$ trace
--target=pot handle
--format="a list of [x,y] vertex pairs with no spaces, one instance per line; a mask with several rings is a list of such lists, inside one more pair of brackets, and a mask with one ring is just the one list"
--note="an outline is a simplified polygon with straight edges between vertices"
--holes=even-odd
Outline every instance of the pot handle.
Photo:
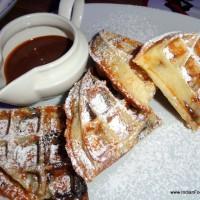
[[74,24],[79,28],[82,20],[84,8],[84,0],[60,0],[58,11],[58,14],[65,17],[70,20]]

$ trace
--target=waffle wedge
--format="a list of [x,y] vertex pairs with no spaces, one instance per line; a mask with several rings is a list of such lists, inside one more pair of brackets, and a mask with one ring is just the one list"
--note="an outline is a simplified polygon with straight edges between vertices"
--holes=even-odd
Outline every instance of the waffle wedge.
[[134,63],[131,60],[142,44],[139,42],[120,35],[104,31],[102,31],[96,35],[90,43],[90,54],[93,60],[97,63],[97,67],[99,71],[105,75],[111,82],[114,87],[121,93],[125,96],[127,100],[131,102],[134,106],[146,112],[151,112],[151,108],[149,107],[149,103],[155,93],[155,88],[154,84],[144,70],[143,70]]
[[87,188],[82,178],[75,173],[72,167],[71,162],[67,155],[65,148],[65,139],[63,134],[65,127],[65,114],[63,108],[61,107],[48,106],[43,108],[25,108],[6,111],[0,111],[0,195],[12,200],[28,200],[59,199],[84,200],[88,199],[87,194]]
[[108,167],[133,147],[141,137],[150,132],[159,122],[157,118],[153,119],[146,115],[141,111],[128,106],[125,99],[120,99],[112,93],[110,89],[107,86],[105,81],[101,81],[89,71],[85,75],[71,90],[68,97],[67,96],[65,107],[67,119],[67,128],[65,132],[66,142],[66,149],[70,158],[71,158],[72,164],[76,172],[87,181],[90,181],[102,171]]
[[134,59],[134,63],[135,62],[145,70],[173,106],[177,111],[189,127],[195,130],[200,127],[200,35],[193,33],[171,33],[163,36],[145,44],[137,55]]

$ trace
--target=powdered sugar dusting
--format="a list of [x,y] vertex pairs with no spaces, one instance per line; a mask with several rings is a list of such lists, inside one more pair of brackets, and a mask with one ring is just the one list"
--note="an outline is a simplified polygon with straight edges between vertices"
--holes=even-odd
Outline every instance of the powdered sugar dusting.
[[[130,152],[101,174],[89,185],[89,193],[92,198],[91,199],[99,200],[104,199],[110,200],[119,199],[131,200],[146,199],[157,199],[162,200],[171,199],[180,199],[180,198],[172,195],[169,191],[178,190],[200,190],[199,182],[200,178],[199,170],[200,166],[199,158],[200,154],[199,144],[200,142],[200,132],[194,133],[183,126],[183,122],[179,121],[169,112],[164,111],[165,109],[158,102],[154,101],[152,105],[157,112],[157,113],[163,120],[163,125],[135,146]],[[197,195],[190,195],[188,196],[181,196],[181,199],[189,200],[190,199],[196,199]]]
[[104,98],[101,94],[97,94],[93,99],[92,97],[91,103],[98,114],[102,114],[108,110],[109,108],[108,104],[106,103]]
[[[75,170],[86,180],[90,181],[104,169],[120,158],[124,154],[138,141],[138,136],[144,128],[149,128],[148,123],[148,118],[137,117],[141,111],[128,108],[124,101],[115,97],[107,86],[105,81],[100,80],[92,74],[90,69],[79,82],[79,92],[76,85],[72,88],[66,102],[67,102],[66,107],[72,111],[67,111],[67,118],[70,123],[72,118],[72,124],[68,126],[66,133],[67,141],[67,150]],[[74,94],[76,90],[78,94]]]
[[[103,29],[116,33],[118,33],[122,35],[126,35],[128,37],[133,38],[139,41],[143,42],[155,36],[156,28],[156,26],[150,22],[150,20],[146,17],[139,15],[134,16],[134,17],[128,13],[126,13],[121,10],[117,10],[117,12],[108,14],[105,21],[99,21],[98,23],[92,24],[87,24],[83,27],[84,31],[85,32],[87,37],[90,39],[99,31]],[[146,31],[141,31],[141,30],[145,30]]]

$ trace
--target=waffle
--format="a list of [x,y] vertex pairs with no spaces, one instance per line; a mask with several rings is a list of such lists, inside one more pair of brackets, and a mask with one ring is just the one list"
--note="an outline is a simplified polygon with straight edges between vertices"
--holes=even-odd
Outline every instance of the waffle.
[[67,119],[67,128],[65,132],[66,141],[66,149],[76,172],[87,181],[90,181],[102,171],[108,167],[128,151],[137,143],[139,139],[143,137],[158,125],[159,120],[155,116],[151,117],[145,114],[141,110],[137,110],[129,106],[124,98],[120,97],[111,90],[111,88],[108,88],[106,82],[100,80],[89,71],[88,71],[80,81],[71,89],[66,101],[65,108]]
[[10,199],[21,200],[53,199],[76,199],[87,200],[87,189],[85,183],[82,178],[75,173],[72,167],[71,162],[67,155],[65,148],[65,139],[63,135],[65,127],[65,114],[62,107],[57,107],[50,106],[42,108],[25,108],[0,112],[0,195]]
[[131,60],[140,48],[142,44],[139,42],[123,36],[109,32],[102,31],[96,35],[90,43],[90,54],[92,58],[97,64],[97,69],[106,77],[110,80],[112,84],[127,100],[131,102],[133,106],[145,112],[153,112],[149,106],[150,101],[153,97],[156,89],[154,84],[144,70],[139,67],[133,62]]
[[200,127],[200,35],[193,33],[171,33],[165,35],[145,44],[140,51],[134,60],[137,64],[141,66],[148,74],[173,106],[184,120],[189,127],[195,130]]

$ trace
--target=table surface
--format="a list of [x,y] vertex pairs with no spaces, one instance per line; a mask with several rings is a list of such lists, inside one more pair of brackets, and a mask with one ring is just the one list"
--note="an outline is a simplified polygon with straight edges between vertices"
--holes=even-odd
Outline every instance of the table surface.
[[[17,2],[15,5],[4,18],[0,20],[0,29],[6,24],[10,21],[20,16],[31,13],[38,12],[56,12],[58,8],[59,0],[17,0]],[[89,3],[115,3],[126,4],[139,5],[146,6],[147,2],[147,0],[87,0],[84,2]]]

